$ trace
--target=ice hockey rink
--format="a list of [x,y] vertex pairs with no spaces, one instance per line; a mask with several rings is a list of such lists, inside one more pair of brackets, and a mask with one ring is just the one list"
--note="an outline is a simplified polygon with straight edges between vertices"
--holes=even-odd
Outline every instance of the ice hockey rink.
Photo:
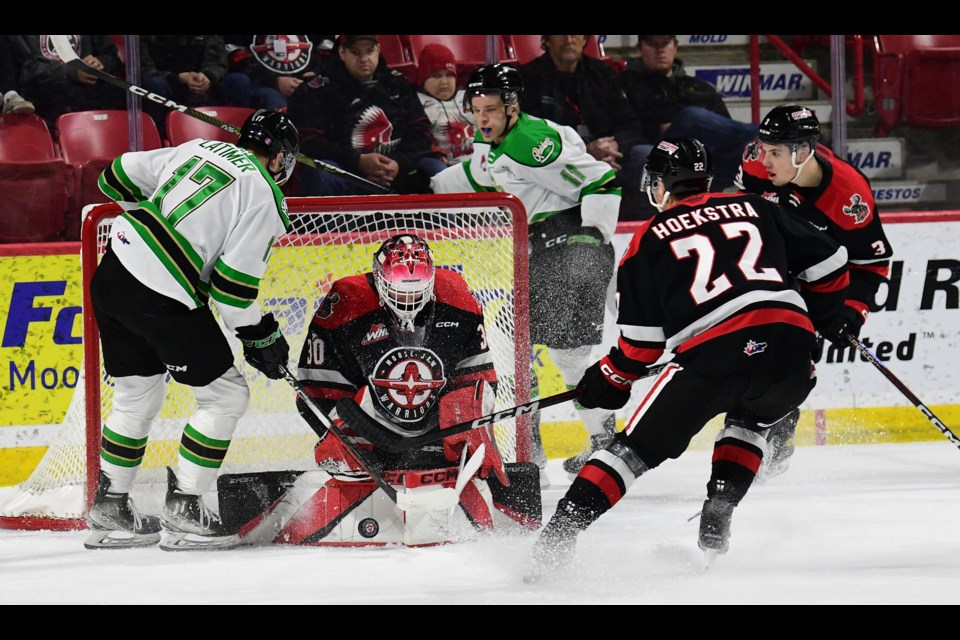
[[[536,586],[525,585],[521,579],[535,534],[502,536],[431,548],[331,548],[275,546],[208,552],[162,552],[159,548],[91,551],[82,548],[86,532],[0,531],[0,604],[511,604],[515,605],[588,604],[829,604],[944,605],[960,603],[960,450],[946,438],[902,444],[808,446],[798,448],[788,472],[752,489],[734,516],[730,551],[705,570],[702,552],[696,547],[697,519],[687,521],[700,510],[709,473],[710,451],[693,450],[638,479],[623,500],[579,537],[575,559],[567,572]],[[569,483],[557,459],[549,461],[552,487],[544,491],[544,514],[549,517]]]

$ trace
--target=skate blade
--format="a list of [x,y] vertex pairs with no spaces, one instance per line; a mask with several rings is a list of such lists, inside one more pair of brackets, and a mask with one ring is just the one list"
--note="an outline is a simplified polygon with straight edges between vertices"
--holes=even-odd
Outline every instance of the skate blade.
[[114,530],[93,530],[88,536],[84,543],[84,548],[93,550],[106,549],[138,548],[151,546],[160,542],[160,533],[138,534],[126,531]]
[[194,551],[217,550],[227,550],[236,548],[240,546],[240,538],[237,534],[222,536],[205,536],[193,533],[183,532],[169,532],[164,540],[160,542],[160,548],[165,551]]
[[704,565],[703,567],[705,571],[709,569],[718,557],[724,554],[725,550],[708,549],[704,549]]

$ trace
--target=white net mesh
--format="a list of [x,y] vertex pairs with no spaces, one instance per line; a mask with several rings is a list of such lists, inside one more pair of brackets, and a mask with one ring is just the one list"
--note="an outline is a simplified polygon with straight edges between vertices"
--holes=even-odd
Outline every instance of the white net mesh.
[[[430,243],[438,267],[454,269],[463,275],[483,307],[489,343],[498,375],[497,410],[514,406],[529,399],[529,353],[526,294],[526,216],[518,202],[508,196],[480,194],[451,200],[448,196],[309,198],[287,200],[295,231],[278,239],[261,285],[259,299],[265,312],[274,312],[291,347],[291,361],[296,363],[313,311],[336,279],[370,270],[373,253],[384,240],[403,231],[415,232]],[[101,423],[112,407],[112,381],[99,367],[98,385],[82,377],[59,434],[31,476],[18,487],[0,494],[0,526],[31,528],[29,523],[80,519],[85,510],[84,487],[92,488],[98,460]],[[248,410],[240,421],[220,473],[310,468],[316,437],[296,411],[294,392],[285,381],[270,380],[246,364],[237,348],[237,363],[250,385],[251,399]],[[165,402],[153,428],[137,482],[162,484],[164,467],[175,465],[181,430],[196,406],[190,389],[168,378]],[[528,417],[498,423],[494,430],[504,461],[527,460],[529,455]],[[82,251],[102,255],[116,207],[103,205],[90,214],[98,219],[88,224]],[[85,338],[85,357],[99,364],[99,341]],[[99,412],[87,412],[88,402],[99,407]],[[84,314],[92,313],[84,300]]]

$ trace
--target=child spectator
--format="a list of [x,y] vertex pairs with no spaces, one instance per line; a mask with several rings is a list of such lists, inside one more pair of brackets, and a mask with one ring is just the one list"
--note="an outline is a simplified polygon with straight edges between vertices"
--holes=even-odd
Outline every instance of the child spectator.
[[455,60],[452,51],[446,46],[439,44],[427,44],[421,51],[418,57],[418,97],[431,124],[435,150],[441,155],[444,163],[450,165],[464,161],[472,155],[476,125],[476,121],[472,113],[465,111],[463,103],[464,90],[459,88]]

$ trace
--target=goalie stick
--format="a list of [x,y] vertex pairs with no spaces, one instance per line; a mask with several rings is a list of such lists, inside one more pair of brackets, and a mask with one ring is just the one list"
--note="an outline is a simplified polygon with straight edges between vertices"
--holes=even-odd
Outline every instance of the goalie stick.
[[[173,110],[179,111],[223,130],[239,135],[240,128],[196,109],[182,105],[170,99],[148,91],[141,87],[134,85],[101,70],[96,69],[83,62],[70,45],[69,36],[63,35],[50,35],[49,39],[63,63],[68,66],[94,76],[110,84]],[[376,194],[388,194],[390,190],[378,184],[334,166],[312,158],[298,152],[296,160],[310,167],[323,170],[348,180]]]
[[[459,503],[459,492],[452,488],[447,487],[437,488],[431,491],[422,491],[414,493],[399,492],[382,477],[371,465],[362,454],[344,435],[340,430],[316,404],[315,400],[307,393],[304,386],[289,370],[285,365],[280,365],[283,376],[330,434],[334,435],[350,452],[362,468],[399,508],[404,511],[415,510],[426,510],[426,511],[451,509]],[[481,455],[475,463],[476,452],[461,472],[466,472],[471,468],[475,469],[482,463],[482,448],[477,450]],[[324,434],[316,430],[318,436],[324,437]]]
[[848,333],[844,337],[872,364],[907,398],[919,409],[921,413],[956,446],[960,447],[960,439],[915,395],[856,337]]
[[[474,429],[495,424],[504,420],[535,412],[579,397],[582,391],[577,388],[505,409],[465,422],[457,424],[445,429],[432,431],[418,436],[406,437],[400,434],[386,430],[365,412],[359,406],[352,397],[343,397],[336,402],[337,413],[347,424],[376,446],[391,453],[395,453],[417,447]],[[668,363],[649,367],[643,378],[659,374]]]

